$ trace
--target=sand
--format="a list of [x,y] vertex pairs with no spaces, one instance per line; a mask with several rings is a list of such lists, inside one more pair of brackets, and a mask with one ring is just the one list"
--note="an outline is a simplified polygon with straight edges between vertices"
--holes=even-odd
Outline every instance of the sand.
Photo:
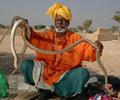
[[[120,76],[120,41],[116,40],[112,40],[114,41],[100,41],[103,43],[104,47],[103,53],[101,59],[101,60],[104,65],[106,70],[107,70],[108,75]],[[11,55],[10,42],[10,35],[8,35],[2,42],[2,44],[0,46],[0,66],[2,66],[5,70],[7,74],[10,74],[14,68],[13,65],[13,56]],[[96,62],[84,62],[84,63],[87,67],[90,72],[91,75],[101,74],[99,75],[103,74],[103,73],[100,68]],[[21,37],[20,36],[16,36],[16,40],[15,38],[16,44],[15,43],[16,47],[16,51],[17,51],[19,55],[22,49],[23,45],[23,41]],[[34,52],[34,51],[28,48],[24,56],[24,59],[29,58],[33,58]],[[3,35],[0,35],[0,39],[2,36]]]

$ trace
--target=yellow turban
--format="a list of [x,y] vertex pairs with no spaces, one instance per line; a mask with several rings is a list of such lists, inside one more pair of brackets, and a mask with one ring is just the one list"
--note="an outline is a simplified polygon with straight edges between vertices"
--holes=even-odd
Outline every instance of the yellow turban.
[[47,12],[48,15],[54,19],[55,19],[56,15],[60,15],[65,18],[65,19],[70,21],[72,17],[71,10],[66,6],[59,3],[56,3],[50,7]]

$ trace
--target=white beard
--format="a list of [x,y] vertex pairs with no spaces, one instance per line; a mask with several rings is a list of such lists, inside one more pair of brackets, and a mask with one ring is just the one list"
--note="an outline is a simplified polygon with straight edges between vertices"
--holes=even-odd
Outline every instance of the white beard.
[[62,33],[66,32],[67,28],[66,29],[64,28],[57,28],[54,26],[55,31],[58,33]]

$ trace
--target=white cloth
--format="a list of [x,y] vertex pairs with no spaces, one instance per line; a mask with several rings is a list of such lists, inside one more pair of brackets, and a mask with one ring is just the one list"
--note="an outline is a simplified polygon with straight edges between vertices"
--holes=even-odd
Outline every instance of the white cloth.
[[37,88],[49,90],[54,91],[54,89],[53,85],[51,86],[50,86],[44,82],[43,78],[43,74],[45,65],[45,62],[43,61],[34,61],[33,75],[33,79],[35,83],[35,85]]

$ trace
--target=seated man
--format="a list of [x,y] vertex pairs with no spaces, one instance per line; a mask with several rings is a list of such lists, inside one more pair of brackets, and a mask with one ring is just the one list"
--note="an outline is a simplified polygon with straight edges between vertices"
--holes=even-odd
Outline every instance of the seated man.
[[[24,75],[26,84],[27,83],[33,85],[38,88],[45,90],[48,90],[57,94],[58,96],[63,97],[67,97],[74,96],[78,94],[82,93],[85,83],[88,81],[89,77],[89,73],[87,69],[82,67],[82,61],[90,61],[92,62],[96,60],[96,55],[95,50],[90,44],[86,42],[82,42],[68,51],[60,54],[44,54],[36,51],[36,56],[35,60],[26,60],[22,62],[20,66],[21,70]],[[35,46],[42,49],[55,51],[56,50],[60,50],[74,43],[82,38],[80,35],[74,32],[72,32],[67,28],[69,27],[72,16],[71,12],[69,8],[59,3],[55,3],[53,6],[48,9],[47,14],[51,17],[52,17],[54,24],[54,29],[50,29],[46,30],[43,32],[36,32],[31,28],[30,27],[31,32],[29,40],[30,43]],[[95,43],[99,50],[99,56],[103,55],[102,54],[103,46],[100,41],[95,41]],[[23,33],[24,29],[25,28],[21,28]],[[47,97],[43,99],[48,99]]]

